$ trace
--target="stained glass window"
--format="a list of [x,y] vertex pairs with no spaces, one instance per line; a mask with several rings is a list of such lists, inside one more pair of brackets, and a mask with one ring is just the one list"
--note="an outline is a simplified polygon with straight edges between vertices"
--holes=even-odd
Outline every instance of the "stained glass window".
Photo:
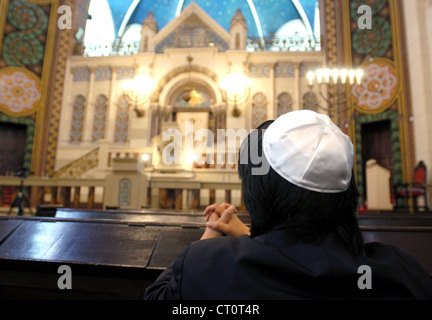
[[286,92],[282,92],[284,93],[279,94],[277,101],[277,115],[278,117],[282,115],[291,111],[292,111],[293,100],[290,94]]
[[310,110],[317,112],[318,112],[319,106],[318,99],[315,93],[313,92],[308,92],[304,94],[303,99],[303,109]]
[[92,141],[94,142],[104,138],[105,134],[105,130],[107,110],[108,101],[107,97],[103,95],[99,95],[97,99],[96,100],[94,112],[93,124],[92,137]]
[[84,96],[80,95],[79,95],[77,96],[76,96],[73,103],[72,116],[71,128],[70,135],[70,142],[78,142],[82,141],[83,124],[84,120],[85,112],[85,100]]
[[114,137],[114,142],[127,142],[128,138],[129,119],[129,115],[130,105],[126,96],[122,95],[119,99],[117,103],[116,117]]
[[267,119],[267,99],[264,93],[260,92],[258,92],[253,96],[252,101],[252,128],[256,128]]
[[128,179],[121,179],[119,183],[119,205],[122,206],[129,206],[130,204],[131,194],[131,181]]

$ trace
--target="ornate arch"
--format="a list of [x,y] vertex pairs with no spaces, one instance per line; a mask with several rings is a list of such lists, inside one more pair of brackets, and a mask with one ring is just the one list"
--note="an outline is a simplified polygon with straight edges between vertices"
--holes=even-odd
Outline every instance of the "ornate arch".
[[[217,74],[208,68],[202,66],[196,65],[186,65],[175,68],[161,78],[155,88],[152,97],[151,101],[155,103],[159,101],[160,105],[162,92],[166,92],[166,88],[173,84],[174,77],[178,82],[180,78],[184,81],[186,80],[189,74],[194,74],[194,78],[200,78],[207,83],[214,93],[217,99],[217,91],[219,91],[214,89],[217,88],[218,78]],[[181,78],[181,75],[186,76]],[[221,101],[218,98],[217,101]],[[203,79],[208,78],[205,80]],[[198,75],[201,74],[201,76]]]
[[153,93],[152,100],[153,103],[157,103],[161,106],[169,105],[176,93],[177,93],[190,84],[195,84],[199,87],[205,89],[212,99],[214,104],[218,105],[222,103],[222,97],[218,83],[218,76],[211,70],[207,68],[199,66],[192,66],[189,70],[189,66],[184,66],[172,70],[163,77],[158,83]]

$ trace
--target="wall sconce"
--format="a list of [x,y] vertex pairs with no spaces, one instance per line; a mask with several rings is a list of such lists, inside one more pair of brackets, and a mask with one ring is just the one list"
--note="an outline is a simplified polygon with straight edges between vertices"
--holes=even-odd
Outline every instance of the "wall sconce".
[[241,112],[238,108],[237,103],[242,102],[246,100],[248,96],[250,91],[251,81],[247,76],[241,73],[234,73],[223,79],[220,83],[220,87],[225,100],[228,103],[233,103],[234,107],[232,113],[232,117],[240,117]]
[[154,88],[154,83],[152,79],[148,74],[143,76],[139,76],[134,79],[135,80],[127,81],[123,84],[123,94],[127,96],[130,101],[134,106],[134,110],[138,118],[145,117],[145,109],[138,107],[144,104],[149,100],[151,92]]

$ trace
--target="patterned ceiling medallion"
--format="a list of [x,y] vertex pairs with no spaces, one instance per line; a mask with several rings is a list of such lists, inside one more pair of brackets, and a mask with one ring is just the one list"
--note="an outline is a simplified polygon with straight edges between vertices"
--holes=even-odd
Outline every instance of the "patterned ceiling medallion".
[[37,111],[38,104],[41,98],[41,92],[40,79],[33,73],[27,69],[14,67],[10,67],[6,68],[0,69],[0,111],[13,116],[24,116],[29,115]]
[[353,86],[352,93],[358,110],[367,113],[378,113],[382,112],[391,106],[397,98],[400,86],[400,82],[398,76],[396,68],[391,60],[380,58],[376,58],[369,62],[365,63],[363,67],[365,71],[365,75],[364,80],[361,84]]

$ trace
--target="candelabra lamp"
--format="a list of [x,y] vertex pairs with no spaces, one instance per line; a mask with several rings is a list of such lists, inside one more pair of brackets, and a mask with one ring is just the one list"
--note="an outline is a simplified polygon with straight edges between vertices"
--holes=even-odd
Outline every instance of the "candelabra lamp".
[[[319,108],[325,110],[330,118],[337,117],[337,122],[340,127],[342,125],[341,120],[344,113],[353,107],[352,100],[352,90],[353,86],[362,82],[364,75],[364,71],[360,68],[356,69],[342,68],[322,68],[312,71],[310,71],[306,74],[310,90],[311,92],[316,84],[319,94],[323,100],[327,103],[327,107],[319,105]],[[350,123],[345,121],[344,126],[347,127]]]
[[247,78],[247,76],[241,73],[233,73],[228,76],[221,81],[220,84],[221,91],[226,102],[233,105],[232,116],[234,117],[238,117],[241,115],[241,111],[238,107],[238,103],[244,102],[248,97],[250,92],[251,80]]
[[145,109],[144,105],[149,99],[152,91],[154,87],[153,81],[151,77],[147,75],[144,76],[140,76],[131,81],[125,82],[123,86],[123,92],[126,97],[128,97],[129,101],[133,106],[133,110],[134,110],[138,118],[145,117]]

